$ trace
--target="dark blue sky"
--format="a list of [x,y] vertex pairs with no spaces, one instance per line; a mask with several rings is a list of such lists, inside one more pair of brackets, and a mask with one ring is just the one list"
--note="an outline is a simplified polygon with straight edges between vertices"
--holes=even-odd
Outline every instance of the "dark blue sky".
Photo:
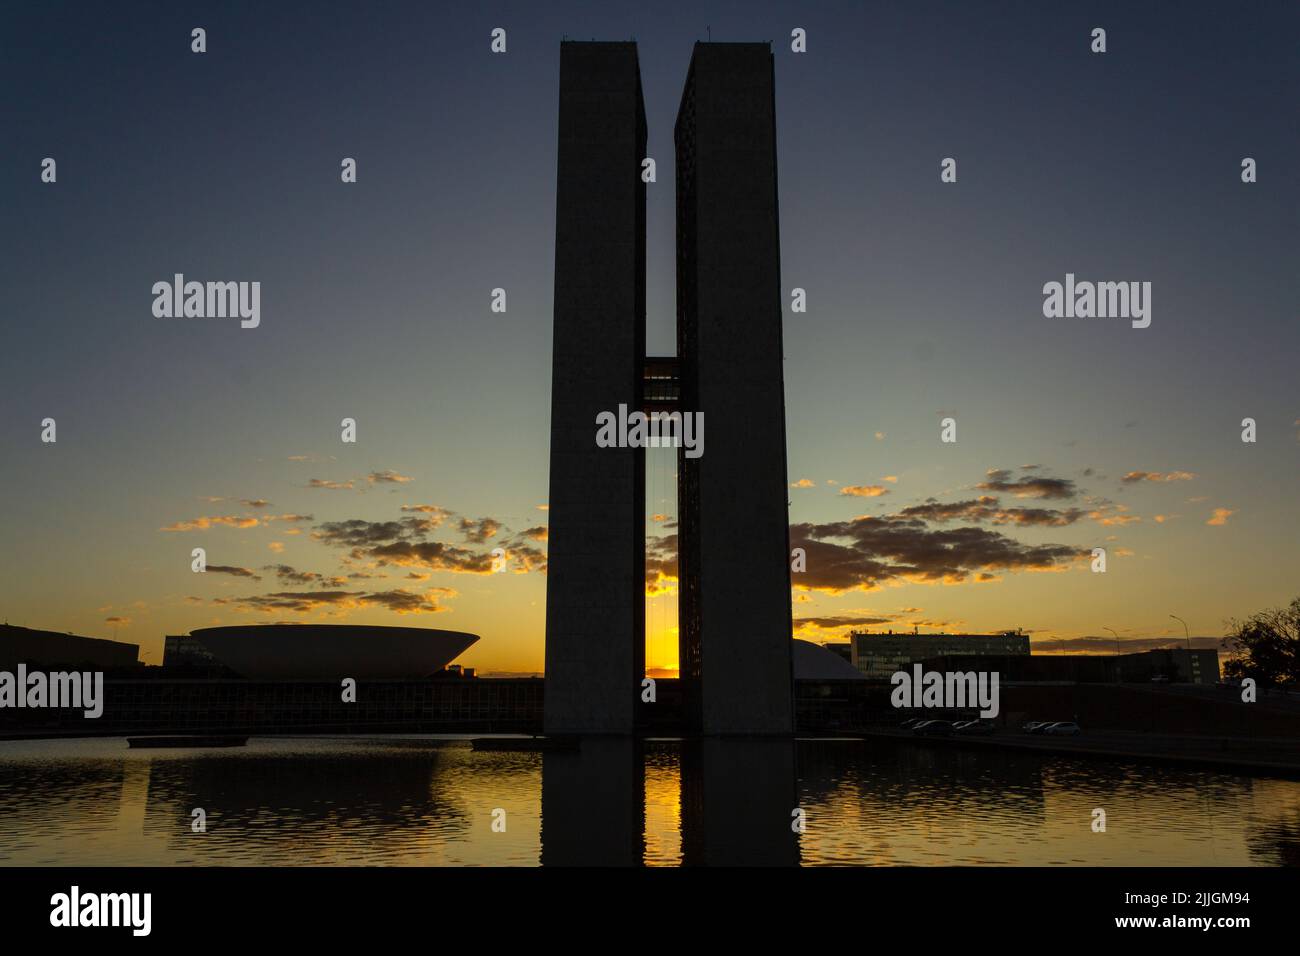
[[[544,521],[559,39],[637,39],[657,182],[648,189],[648,352],[672,352],[674,298],[672,125],[694,40],[774,41],[784,288],[806,287],[810,311],[786,317],[790,478],[818,486],[793,492],[792,521],[817,523],[971,496],[987,470],[1032,464],[1079,482],[1080,507],[1123,502],[1144,521],[1123,527],[1140,573],[1110,578],[1104,599],[1085,575],[1011,575],[996,588],[937,588],[899,577],[908,594],[814,593],[795,613],[878,617],[923,607],[926,623],[1096,634],[1074,605],[1097,601],[1135,634],[1152,632],[1176,600],[1211,634],[1223,618],[1294,596],[1300,283],[1297,179],[1300,7],[1293,2],[1236,4],[848,3],[602,3],[533,4],[8,4],[0,18],[0,75],[5,80],[0,167],[4,492],[3,606],[13,620],[102,634],[108,615],[132,619],[121,634],[146,643],[225,613],[188,576],[188,548],[208,543],[220,564],[261,569],[272,542],[226,527],[183,538],[160,527],[241,509],[196,498],[269,499],[277,512],[386,521],[404,504],[435,503],[474,518],[490,516],[517,532]],[[483,661],[504,668],[540,662],[541,574],[493,584],[441,572],[427,582],[462,592],[436,623],[483,632]],[[262,324],[153,318],[150,286],[172,276],[262,281]],[[1070,272],[1087,279],[1152,281],[1153,324],[1043,318],[1041,286]],[[1021,534],[1090,547],[1115,529],[1097,520]],[[277,555],[325,574],[338,553],[307,550],[310,526]],[[1197,475],[1184,482],[1119,483],[1133,470]],[[873,500],[845,500],[838,487],[871,485],[900,476]],[[306,489],[309,479],[360,482],[355,494]],[[958,445],[937,443],[941,415],[958,415]],[[338,443],[341,417],[359,420],[359,445]],[[58,446],[36,442],[43,417],[58,419]],[[364,477],[387,469],[415,479],[389,488]],[[1237,439],[1245,415],[1259,420],[1258,446]],[[359,160],[359,183],[338,182],[343,156]],[[1259,161],[1259,183],[1240,183],[1241,157]],[[1089,53],[1089,30],[1108,30],[1108,53]],[[939,183],[939,161],[958,159],[958,183]],[[191,27],[207,28],[208,53],[190,53]],[[58,184],[38,180],[43,157],[58,159]],[[490,289],[509,292],[505,316],[488,311]],[[488,51],[493,27],[508,30],[508,53]],[[808,30],[808,53],[790,53],[792,28]],[[374,604],[353,609],[358,620],[390,613]],[[1234,512],[1223,525],[1206,526],[1215,506]],[[250,582],[218,581],[236,599]]]

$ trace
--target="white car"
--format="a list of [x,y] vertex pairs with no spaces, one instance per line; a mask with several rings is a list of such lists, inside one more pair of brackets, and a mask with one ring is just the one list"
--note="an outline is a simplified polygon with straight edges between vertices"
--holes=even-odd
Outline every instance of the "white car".
[[1061,721],[1053,723],[1043,729],[1042,733],[1049,735],[1057,735],[1073,736],[1081,734],[1081,728],[1077,723]]

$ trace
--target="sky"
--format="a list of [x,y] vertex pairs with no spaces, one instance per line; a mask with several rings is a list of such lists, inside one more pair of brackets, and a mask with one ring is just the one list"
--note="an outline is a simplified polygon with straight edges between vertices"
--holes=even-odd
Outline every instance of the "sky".
[[[1298,238],[1296,4],[1240,5],[607,2],[415,4],[7,4],[1,16],[0,159],[0,450],[0,614],[11,623],[138,642],[145,662],[159,663],[164,636],[216,623],[319,621],[447,627],[482,636],[460,661],[492,674],[542,670],[559,40],[637,39],[656,182],[647,187],[647,355],[674,353],[673,123],[694,41],[772,41],[775,61],[783,289],[805,288],[808,311],[784,315],[791,539],[809,552],[792,594],[798,636],[827,641],[855,628],[978,631],[1025,628],[1038,651],[1107,649],[1113,628],[1133,649],[1182,639],[1182,624],[1208,647],[1226,622],[1300,595]],[[662,457],[648,467],[650,667],[673,667],[672,464]],[[151,287],[177,273],[196,280],[261,282],[261,323],[253,330],[225,318],[156,318]],[[1070,273],[1082,280],[1151,282],[1151,323],[1043,316],[1043,286]],[[357,183],[340,182],[342,158],[357,159]],[[1107,548],[1107,573],[1090,572],[1094,547]],[[191,53],[192,28],[207,30],[207,53]],[[1242,157],[1256,159],[1258,182],[1241,182]],[[943,158],[957,159],[957,182],[940,182]],[[1093,27],[1107,30],[1106,53],[1090,52]],[[191,572],[194,547],[206,549],[208,573]],[[957,441],[940,442],[940,421],[955,418]],[[57,160],[57,182],[41,182],[43,158]],[[357,442],[340,441],[342,419],[357,421]],[[807,53],[791,51],[792,29],[806,30]],[[1257,442],[1240,440],[1244,417],[1257,421]],[[506,312],[491,311],[492,289],[506,289]],[[491,574],[492,548],[504,548],[506,569]],[[506,30],[506,53],[489,49],[496,27]],[[55,419],[57,442],[41,441],[43,419]]]

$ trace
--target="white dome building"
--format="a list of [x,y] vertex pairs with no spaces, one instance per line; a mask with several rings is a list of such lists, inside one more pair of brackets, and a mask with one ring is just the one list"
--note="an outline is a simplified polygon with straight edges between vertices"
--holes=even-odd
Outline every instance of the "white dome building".
[[296,680],[338,680],[350,677],[358,680],[419,679],[439,671],[478,640],[478,635],[446,630],[390,626],[294,624],[261,624],[200,628],[183,637],[167,637],[164,666],[187,665],[221,665],[251,680],[271,681]]

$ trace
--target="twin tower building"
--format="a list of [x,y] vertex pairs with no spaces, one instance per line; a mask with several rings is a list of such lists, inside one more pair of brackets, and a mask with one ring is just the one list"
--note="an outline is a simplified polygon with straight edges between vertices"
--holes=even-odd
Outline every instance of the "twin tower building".
[[779,735],[793,732],[790,576],[773,56],[767,43],[696,43],[676,122],[676,358],[646,357],[646,121],[635,42],[566,42],[561,45],[545,675],[545,725],[547,734],[633,734],[643,729],[652,703],[645,702],[645,453],[642,447],[600,447],[597,417],[621,409],[702,414],[704,454],[695,457],[678,448],[679,661],[686,733],[710,735]]

